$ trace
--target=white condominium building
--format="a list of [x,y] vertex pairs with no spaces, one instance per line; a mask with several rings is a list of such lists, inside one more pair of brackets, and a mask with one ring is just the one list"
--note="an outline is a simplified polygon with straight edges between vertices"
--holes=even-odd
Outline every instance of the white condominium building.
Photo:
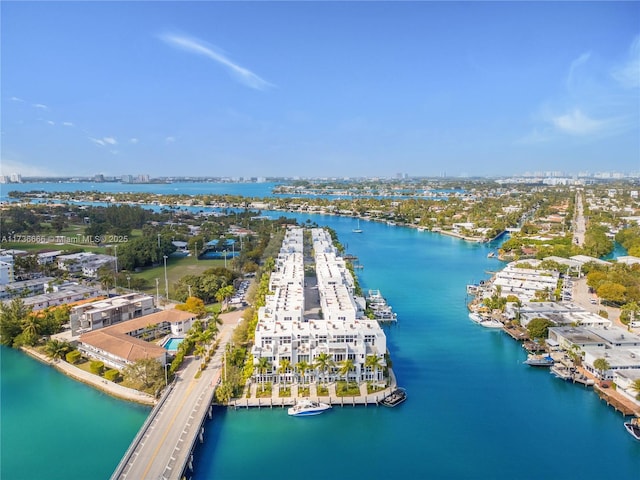
[[[259,309],[253,350],[254,364],[258,364],[261,358],[267,358],[269,366],[266,372],[256,372],[257,381],[333,381],[346,378],[352,381],[382,381],[385,364],[386,338],[377,321],[366,318],[354,299],[354,280],[343,259],[339,256],[328,232],[322,229],[311,229],[315,266],[315,275],[305,276],[304,251],[304,229],[291,227],[287,232],[270,280],[270,291],[274,293],[266,296],[265,305]],[[339,372],[347,360],[351,360],[354,366],[346,375]],[[304,373],[299,371],[300,362],[309,366]],[[288,362],[289,367],[283,371],[282,366]]]

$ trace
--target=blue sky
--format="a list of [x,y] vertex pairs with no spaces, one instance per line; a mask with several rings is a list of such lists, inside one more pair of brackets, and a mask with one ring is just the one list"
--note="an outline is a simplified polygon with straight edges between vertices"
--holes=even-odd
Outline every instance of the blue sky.
[[414,176],[507,175],[533,171],[640,171],[640,2],[519,2],[476,3],[440,2],[1,2],[1,173],[29,175],[121,175],[125,174],[225,176],[392,176],[400,172]]

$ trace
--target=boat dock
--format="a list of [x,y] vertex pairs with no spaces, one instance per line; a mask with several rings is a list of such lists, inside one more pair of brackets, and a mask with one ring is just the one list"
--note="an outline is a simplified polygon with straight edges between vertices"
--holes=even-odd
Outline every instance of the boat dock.
[[625,416],[630,416],[635,415],[640,416],[640,407],[625,399],[623,397],[610,387],[605,388],[600,385],[596,384],[594,386],[594,390],[598,395],[604,401],[615,410],[621,413]]
[[381,401],[388,397],[396,388],[395,381],[395,377],[391,375],[391,386],[374,393],[368,393],[366,384],[360,385],[360,395],[350,396],[337,396],[336,391],[335,384],[328,384],[328,395],[318,395],[317,390],[317,386],[314,384],[309,385],[309,397],[302,397],[298,395],[299,384],[288,385],[287,387],[291,389],[291,396],[287,397],[279,397],[277,388],[272,391],[272,395],[268,397],[258,397],[261,386],[255,383],[251,385],[248,397],[241,398],[230,401],[228,406],[235,408],[282,408],[294,405],[297,399],[305,398],[334,406],[338,406],[379,405]]

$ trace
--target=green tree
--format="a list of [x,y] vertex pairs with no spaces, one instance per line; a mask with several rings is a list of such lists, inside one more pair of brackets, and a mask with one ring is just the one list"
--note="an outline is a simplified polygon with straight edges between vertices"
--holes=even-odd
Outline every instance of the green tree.
[[365,359],[365,367],[369,369],[373,372],[374,372],[376,379],[377,377],[377,373],[380,369],[381,365],[381,358],[376,355],[368,355]]
[[309,363],[303,360],[301,360],[295,365],[295,369],[298,375],[298,380],[299,378],[300,383],[305,384],[306,382],[306,373],[311,367]]
[[279,363],[278,372],[281,377],[281,379],[283,375],[285,380],[284,382],[286,386],[287,381],[286,380],[286,374],[291,368],[291,364],[290,360],[286,358],[282,358]]
[[621,307],[620,316],[620,320],[623,324],[628,325],[632,321],[636,319],[640,319],[640,305],[635,302],[629,302]]
[[262,386],[262,390],[264,393],[264,385],[266,381],[266,373],[271,370],[271,365],[267,357],[259,357],[257,365],[255,365],[255,369],[258,373],[260,378],[260,382]]
[[636,393],[636,399],[639,400],[640,400],[640,379],[637,379],[633,381],[632,388]]
[[322,352],[316,356],[314,363],[314,368],[318,370],[322,377],[322,379],[326,381],[326,373],[335,365],[330,354]]
[[0,302],[0,341],[3,345],[12,346],[16,337],[22,333],[24,320],[31,314],[31,308],[26,307],[22,299],[18,298],[14,298],[11,302],[7,303]]
[[226,285],[218,290],[215,295],[217,301],[221,302],[224,306],[223,311],[228,307],[227,302],[229,298],[233,295],[234,289],[232,285]]
[[601,284],[597,289],[597,295],[602,299],[606,301],[615,303],[620,304],[625,301],[626,288],[622,284],[607,281]]
[[31,346],[35,345],[38,341],[40,336],[40,325],[38,317],[32,313],[30,313],[21,321],[22,332],[20,336],[21,340],[21,345],[26,345]]
[[165,380],[163,366],[156,360],[152,358],[145,358],[126,366],[123,371],[124,377],[132,383],[136,388],[156,393],[164,386]]
[[345,381],[349,382],[349,380],[348,376],[350,372],[354,370],[354,361],[351,359],[347,358],[341,362],[340,367],[339,373],[344,377]]
[[233,396],[233,385],[227,381],[223,381],[216,389],[215,394],[217,401],[223,404],[227,404]]
[[604,380],[604,375],[607,370],[609,370],[610,366],[609,362],[604,358],[598,358],[593,362],[593,366],[598,372],[600,378]]
[[68,352],[70,352],[72,348],[68,342],[62,341],[55,339],[50,339],[45,343],[44,350],[48,357],[55,360],[64,358]]
[[534,339],[546,339],[548,335],[548,328],[554,324],[549,319],[541,318],[533,318],[527,325],[527,329],[530,337]]

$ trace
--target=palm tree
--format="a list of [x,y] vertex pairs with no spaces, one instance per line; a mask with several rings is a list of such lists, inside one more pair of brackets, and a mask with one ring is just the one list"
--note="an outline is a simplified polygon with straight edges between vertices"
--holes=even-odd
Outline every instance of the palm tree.
[[264,387],[265,379],[264,375],[268,372],[271,367],[269,360],[265,357],[260,357],[258,361],[258,363],[255,368],[260,376],[260,382],[262,385],[262,390],[264,393]]
[[71,345],[67,342],[54,339],[51,339],[45,343],[44,349],[45,353],[51,358],[55,360],[59,359],[64,358],[66,354],[72,349]]
[[339,373],[344,376],[345,381],[348,383],[349,379],[348,377],[350,370],[351,372],[354,368],[354,361],[351,359],[346,359],[341,362],[340,367]]
[[322,373],[325,380],[326,380],[326,373],[330,368],[334,366],[334,363],[331,356],[328,353],[322,352],[315,359],[314,368],[318,370]]
[[306,379],[306,371],[310,368],[310,364],[307,362],[303,360],[301,360],[296,364],[295,368],[298,373],[300,378],[302,379],[302,383],[304,384]]
[[[234,289],[232,285],[226,285],[218,290],[215,295],[216,300],[222,303],[224,302],[226,308],[226,303],[228,298],[232,296],[234,292]],[[223,310],[226,309],[225,307]]]
[[640,379],[636,379],[632,384],[632,389],[636,391],[637,392],[636,399],[639,400],[640,400]]
[[36,315],[30,314],[23,319],[21,323],[23,336],[27,345],[35,345],[38,339],[40,329],[40,325],[39,320]]
[[604,358],[598,358],[593,362],[593,366],[598,372],[601,379],[604,379],[604,375],[607,370],[609,370],[610,366],[609,362]]
[[291,368],[291,364],[290,360],[286,358],[281,358],[279,364],[278,372],[280,375],[284,374],[285,382],[285,386],[286,384],[286,374]]
[[375,376],[377,380],[377,373],[380,368],[381,364],[381,359],[376,355],[368,355],[365,360],[365,366],[371,369],[376,375]]

